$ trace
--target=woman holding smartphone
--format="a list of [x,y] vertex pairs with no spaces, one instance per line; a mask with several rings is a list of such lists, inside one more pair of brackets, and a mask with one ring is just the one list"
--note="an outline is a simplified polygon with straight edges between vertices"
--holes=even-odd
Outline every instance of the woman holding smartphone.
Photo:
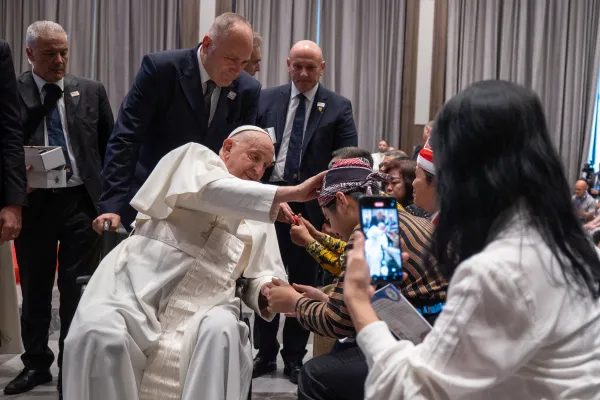
[[373,292],[368,266],[364,258],[364,237],[357,232],[353,251],[349,251],[344,298],[358,335],[357,340],[367,359],[369,373],[365,387],[365,399],[599,399],[600,395],[600,263],[598,251],[587,238],[571,206],[569,189],[559,157],[550,140],[541,103],[533,92],[518,85],[502,81],[485,81],[474,84],[448,102],[437,117],[431,139],[434,150],[438,198],[440,206],[439,219],[430,252],[450,281],[447,301],[432,330],[420,345],[395,340],[383,322],[378,320],[370,304]]

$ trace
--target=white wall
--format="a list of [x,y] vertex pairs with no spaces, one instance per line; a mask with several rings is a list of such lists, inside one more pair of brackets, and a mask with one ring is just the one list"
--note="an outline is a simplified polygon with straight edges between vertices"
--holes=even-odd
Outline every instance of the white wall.
[[417,66],[415,104],[415,118],[414,123],[417,125],[424,125],[428,123],[430,119],[429,113],[430,107],[431,82],[432,74],[434,22],[435,0],[419,0],[419,22],[418,43]]
[[216,16],[216,0],[200,0],[199,30],[199,42],[201,41],[210,28]]

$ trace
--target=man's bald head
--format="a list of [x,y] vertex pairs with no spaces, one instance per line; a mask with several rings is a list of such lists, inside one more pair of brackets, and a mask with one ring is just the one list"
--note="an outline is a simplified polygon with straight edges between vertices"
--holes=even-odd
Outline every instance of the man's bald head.
[[289,58],[298,57],[298,56],[305,57],[310,57],[315,59],[320,64],[323,60],[323,56],[321,48],[314,42],[309,40],[301,40],[293,45],[290,51]]
[[575,193],[578,198],[583,198],[585,195],[589,187],[586,181],[582,179],[580,179],[576,181],[575,186]]
[[271,138],[265,131],[254,129],[248,129],[239,132],[225,140],[219,154],[221,158],[226,165],[229,173],[239,178],[247,180],[259,181],[265,170],[273,164],[274,148]]
[[288,70],[292,81],[300,93],[304,93],[312,89],[318,82],[325,68],[325,63],[321,48],[314,42],[307,40],[302,40],[293,45],[291,49],[287,60]]

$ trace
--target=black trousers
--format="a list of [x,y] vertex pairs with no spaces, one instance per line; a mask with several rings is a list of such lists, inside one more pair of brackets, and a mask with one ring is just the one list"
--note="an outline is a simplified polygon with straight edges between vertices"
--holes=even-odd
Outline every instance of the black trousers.
[[54,355],[48,346],[52,301],[52,292],[54,284],[57,260],[57,246],[60,241],[58,256],[58,288],[60,292],[60,305],[59,312],[61,323],[59,342],[58,367],[61,367],[64,342],[77,307],[81,291],[76,284],[77,277],[93,273],[99,262],[100,237],[92,228],[92,221],[98,215],[85,187],[81,186],[51,190],[38,189],[29,194],[29,206],[23,209],[23,226],[20,236],[14,241],[20,277],[23,300],[21,320],[22,336],[25,352],[21,357],[25,367],[32,369],[49,369],[54,360]]
[[337,341],[330,353],[313,358],[304,365],[300,372],[298,386],[298,400],[362,400],[364,396],[364,386],[368,373],[368,366],[364,355],[356,343],[341,344]]
[[[307,253],[305,249],[292,243],[290,237],[290,225],[277,222],[275,224],[282,260],[287,271],[290,283],[294,283],[306,285],[315,286],[319,267],[317,262]],[[283,330],[283,348],[281,353],[285,362],[302,361],[306,353],[306,347],[310,333],[302,328],[295,318],[286,318]],[[255,316],[254,329],[255,345],[259,351],[258,355],[267,359],[274,360],[280,347],[277,337],[280,317],[278,313],[272,322],[267,322],[258,316]],[[308,217],[303,203],[290,203],[293,212]]]
[[[298,400],[362,400],[364,396],[364,386],[368,373],[368,367],[365,356],[358,346],[356,342],[344,343],[337,341],[329,354],[318,356],[308,361],[302,368],[299,375],[298,388]],[[432,326],[439,315],[439,314],[427,314],[423,316]]]

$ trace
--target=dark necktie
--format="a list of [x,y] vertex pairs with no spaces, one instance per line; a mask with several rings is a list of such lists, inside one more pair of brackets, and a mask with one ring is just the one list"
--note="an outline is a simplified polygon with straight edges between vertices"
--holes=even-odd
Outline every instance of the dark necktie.
[[50,83],[44,85],[45,96],[44,99],[44,108],[46,111],[46,126],[49,146],[60,146],[64,152],[66,176],[68,182],[73,174],[71,162],[69,157],[67,145],[62,124],[60,118],[58,107],[58,101],[63,95],[62,91],[58,85]]
[[297,183],[298,179],[298,173],[300,165],[300,159],[302,148],[306,110],[305,97],[301,92],[297,97],[299,102],[294,117],[290,139],[287,152],[284,173],[284,181],[291,184]]
[[211,103],[211,99],[213,92],[216,87],[216,85],[213,80],[208,80],[206,83],[206,90],[204,96],[204,102],[208,117],[208,123],[210,126]]

